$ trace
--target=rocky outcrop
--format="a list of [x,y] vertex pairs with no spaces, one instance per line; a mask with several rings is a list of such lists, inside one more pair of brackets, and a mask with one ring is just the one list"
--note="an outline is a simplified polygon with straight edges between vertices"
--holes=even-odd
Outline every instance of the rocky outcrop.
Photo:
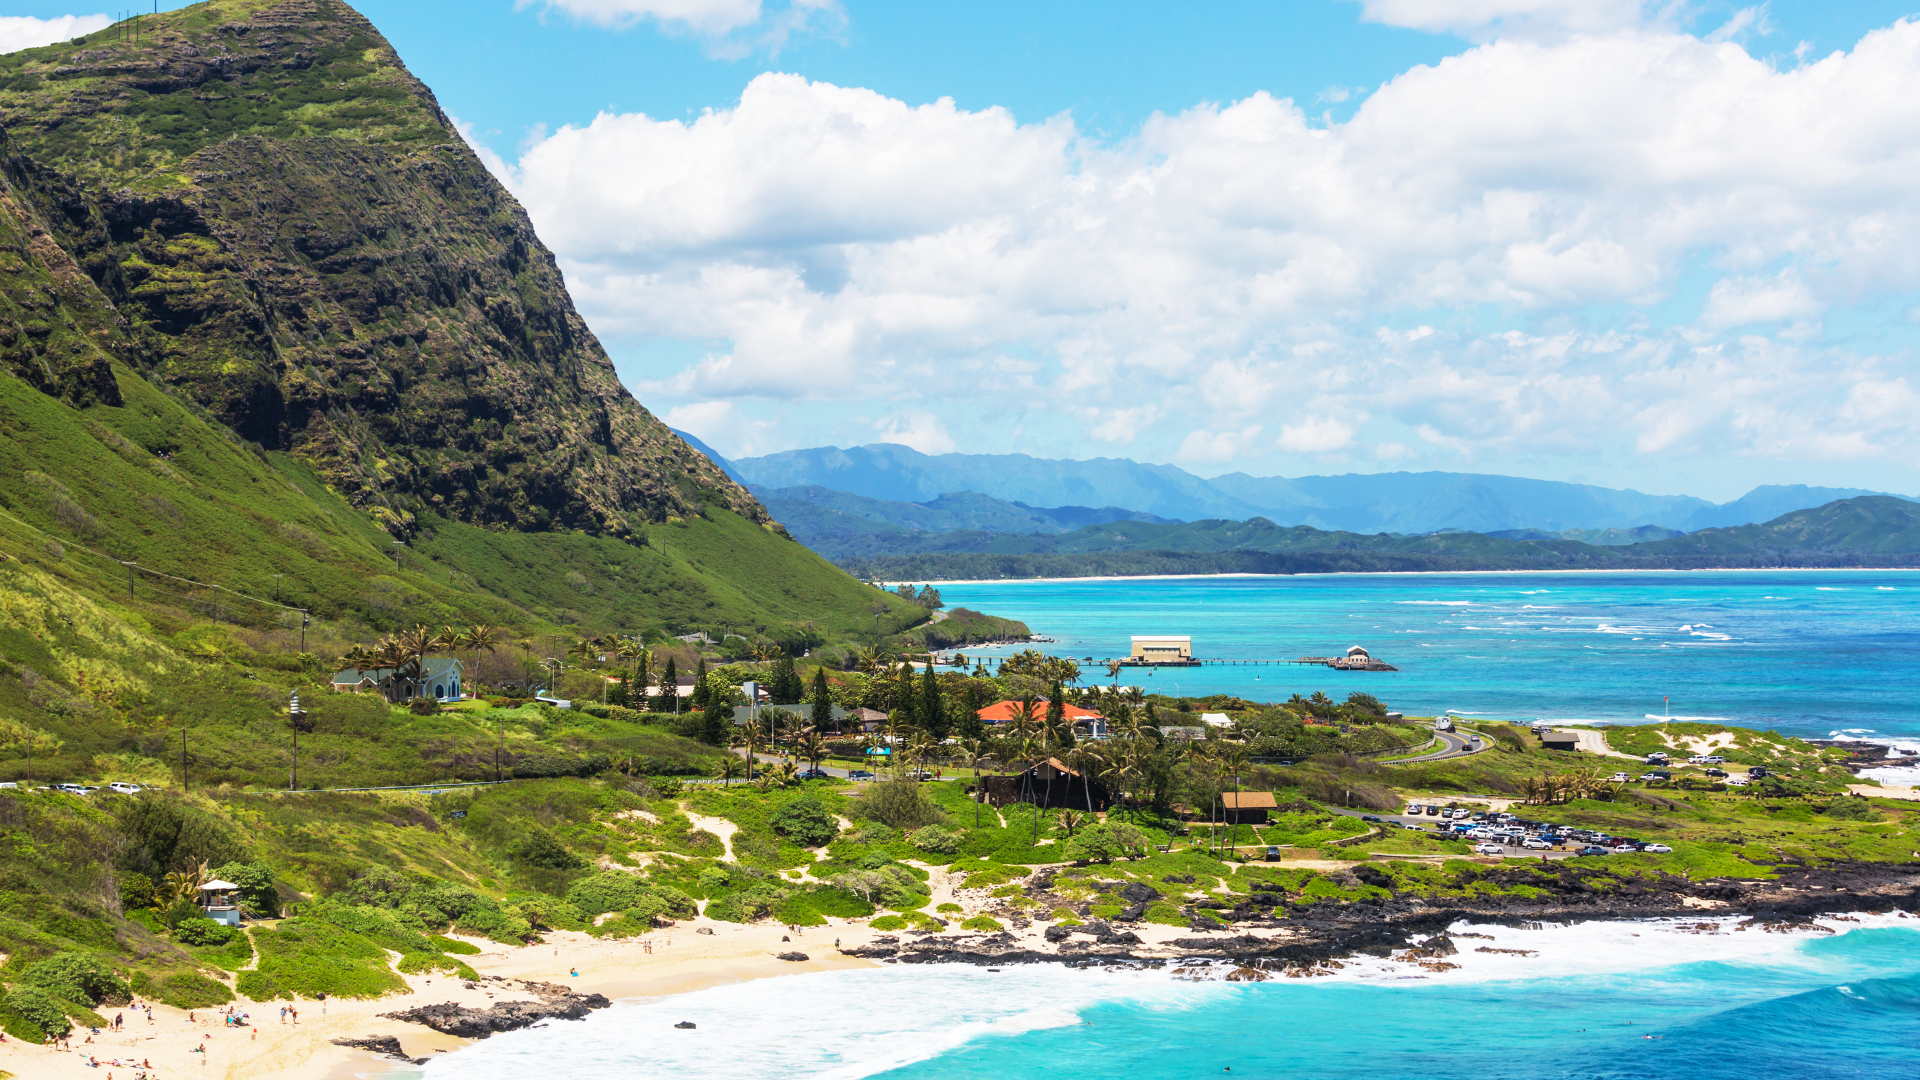
[[[379,1015],[383,1018],[425,1025],[443,1033],[465,1038],[485,1038],[494,1033],[521,1029],[548,1019],[579,1020],[594,1010],[609,1007],[610,1000],[599,994],[578,994],[565,987],[550,983],[518,982],[519,988],[536,995],[537,1000],[505,1001],[481,1008],[448,1003],[421,1006]],[[491,979],[487,982],[506,984],[506,980]]]
[[0,362],[35,385],[79,403],[114,400],[108,356],[190,397],[247,440],[305,458],[340,492],[402,536],[426,513],[493,527],[634,536],[648,523],[699,515],[713,502],[775,529],[761,505],[632,398],[569,299],[560,270],[518,203],[489,173],[422,85],[367,20],[339,0],[235,0],[213,21],[201,7],[149,16],[139,43],[112,33],[0,57],[0,281],[20,277],[0,291]]

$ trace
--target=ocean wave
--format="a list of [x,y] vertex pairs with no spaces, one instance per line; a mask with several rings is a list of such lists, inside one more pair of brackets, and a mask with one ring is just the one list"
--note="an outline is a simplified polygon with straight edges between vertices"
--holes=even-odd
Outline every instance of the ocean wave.
[[1730,718],[1718,716],[1663,715],[1646,714],[1644,719],[1649,721],[1733,724],[1737,722]]
[[1325,981],[1355,983],[1417,980],[1437,985],[1635,973],[1706,962],[1771,967],[1786,965],[1818,968],[1824,959],[1807,953],[1809,942],[1861,930],[1900,928],[1920,934],[1920,920],[1902,913],[1874,914],[1861,912],[1783,932],[1748,926],[1746,916],[1708,915],[1687,918],[1538,924],[1532,929],[1462,920],[1448,927],[1449,935],[1479,935],[1454,941],[1458,953],[1448,958],[1454,969],[1428,973],[1388,958],[1358,957],[1343,960],[1344,967]]
[[1406,601],[1395,601],[1396,604],[1409,605],[1440,606],[1448,606],[1452,607],[1463,606],[1470,606],[1474,603],[1470,601],[1411,600]]

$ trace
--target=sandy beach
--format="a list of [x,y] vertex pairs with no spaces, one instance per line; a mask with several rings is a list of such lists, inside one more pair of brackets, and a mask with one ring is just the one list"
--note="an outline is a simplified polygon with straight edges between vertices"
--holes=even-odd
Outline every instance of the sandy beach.
[[[238,1003],[235,1008],[249,1015],[247,1025],[229,1030],[218,1010],[183,1011],[155,1004],[150,1024],[143,1008],[101,1009],[109,1021],[117,1014],[126,1017],[123,1031],[95,1034],[76,1028],[70,1052],[8,1040],[0,1046],[0,1068],[21,1078],[129,1080],[149,1061],[148,1077],[235,1080],[268,1076],[290,1080],[340,1080],[383,1072],[402,1064],[364,1050],[333,1045],[331,1040],[397,1035],[405,1053],[418,1058],[456,1049],[468,1042],[415,1024],[381,1018],[377,1014],[446,1001],[479,1008],[510,1000],[537,1000],[535,995],[489,982],[468,990],[457,977],[406,976],[411,992],[369,1001],[297,1001],[298,1023],[282,1022],[279,1010],[288,1002]],[[742,925],[698,919],[636,939],[600,941],[578,932],[551,932],[545,944],[514,948],[471,938],[484,952],[463,958],[480,974],[555,983],[617,999],[684,993],[726,983],[839,968],[871,966],[871,961],[838,955],[832,945],[837,936],[850,948],[873,935],[863,924],[814,927],[796,937],[777,924]],[[809,961],[778,961],[774,952],[806,951]]]
[[[148,1077],[160,1079],[243,1080],[268,1076],[290,1080],[348,1080],[405,1066],[371,1051],[334,1045],[331,1040],[395,1036],[406,1054],[417,1059],[457,1049],[469,1042],[416,1024],[381,1018],[378,1014],[448,1002],[479,1008],[510,1000],[538,1000],[519,986],[484,981],[468,989],[460,979],[442,975],[406,977],[410,992],[370,1001],[299,1001],[297,1024],[280,1018],[281,1002],[235,1004],[249,1022],[229,1030],[218,1010],[187,1012],[155,1004],[150,1024],[143,1009],[103,1009],[105,1017],[125,1016],[125,1028],[93,1035],[76,1028],[70,1052],[8,1040],[0,1046],[0,1068],[21,1077],[130,1080],[149,1061]],[[515,947],[469,938],[482,952],[462,958],[483,976],[558,984],[617,1000],[688,993],[717,985],[830,970],[876,966],[874,961],[841,954],[836,946],[859,950],[881,935],[861,920],[830,919],[828,925],[791,930],[777,923],[736,924],[699,917],[636,939],[599,940],[580,932],[549,931],[543,944]],[[957,878],[931,866],[932,906],[956,901],[971,915],[988,905],[986,890],[956,890]],[[1140,923],[1127,927],[1141,938],[1136,956],[1178,956],[1170,942],[1193,934],[1189,928]],[[1059,951],[1044,940],[1045,922],[1010,931],[1022,949]],[[806,961],[778,960],[781,952],[805,952]]]

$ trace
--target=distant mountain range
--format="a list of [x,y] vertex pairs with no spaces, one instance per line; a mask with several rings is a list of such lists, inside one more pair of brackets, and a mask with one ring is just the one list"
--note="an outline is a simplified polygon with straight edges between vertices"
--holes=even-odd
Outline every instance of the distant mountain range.
[[[825,488],[887,503],[923,505],[944,495],[969,491],[1017,507],[1118,507],[1174,521],[1266,519],[1280,525],[1308,525],[1320,530],[1406,534],[1453,530],[1492,533],[1527,530],[1563,535],[1570,530],[1634,530],[1648,525],[1683,532],[1772,520],[1782,514],[1842,499],[1886,493],[1857,489],[1767,485],[1729,503],[1716,504],[1690,496],[1664,496],[1586,485],[1494,475],[1438,472],[1259,478],[1236,472],[1207,480],[1173,466],[1144,464],[1125,459],[1055,460],[1020,455],[922,454],[904,445],[878,444],[847,448],[823,447],[715,463],[760,489]],[[862,516],[916,530],[914,511],[868,505]],[[999,531],[1025,531],[1023,527],[1002,529],[982,523],[970,527]],[[782,509],[769,507],[791,529]]]
[[879,580],[900,581],[1161,574],[1613,569],[1682,569],[1809,566],[1920,567],[1920,503],[1888,496],[1863,496],[1788,513],[1766,523],[1717,528],[1626,545],[1604,546],[1564,538],[1506,539],[1473,532],[1448,531],[1417,535],[1366,534],[1280,526],[1261,518],[1243,522],[1212,520],[1168,525],[1142,522],[1106,523],[1052,536],[956,532],[906,538],[923,546],[915,553],[839,560],[853,572]]

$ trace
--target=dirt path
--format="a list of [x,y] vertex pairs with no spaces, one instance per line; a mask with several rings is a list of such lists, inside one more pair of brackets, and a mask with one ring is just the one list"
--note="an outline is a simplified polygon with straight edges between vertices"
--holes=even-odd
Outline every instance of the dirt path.
[[722,860],[728,862],[737,862],[731,843],[732,837],[738,830],[738,826],[726,819],[705,817],[689,810],[683,805],[680,810],[696,828],[711,833],[719,838],[723,846]]
[[1570,733],[1575,736],[1580,749],[1598,755],[1625,759],[1639,762],[1644,760],[1637,756],[1613,750],[1606,741],[1604,733],[1595,730],[1571,729]]

